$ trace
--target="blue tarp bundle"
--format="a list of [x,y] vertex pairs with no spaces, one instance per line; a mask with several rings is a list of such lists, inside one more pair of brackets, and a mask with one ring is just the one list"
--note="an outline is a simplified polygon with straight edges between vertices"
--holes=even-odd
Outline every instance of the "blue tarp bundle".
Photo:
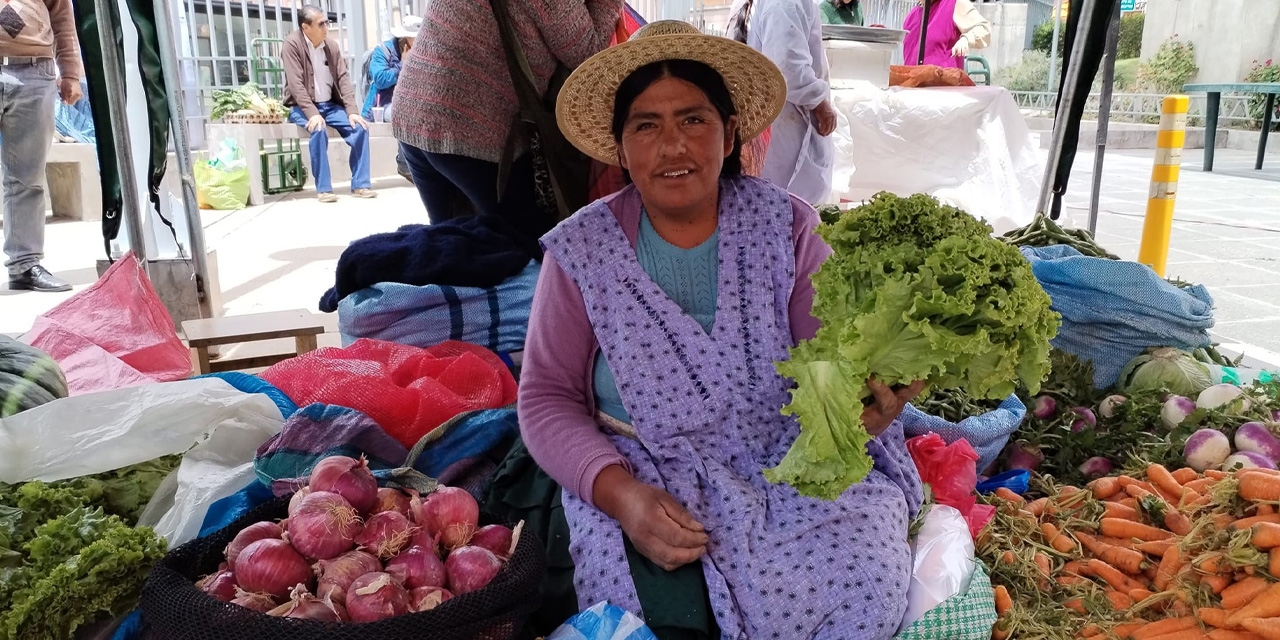
[[1165,346],[1191,350],[1210,345],[1209,328],[1213,326],[1213,300],[1201,284],[1184,290],[1164,280],[1149,267],[1140,263],[1087,257],[1069,246],[1059,245],[1047,247],[1022,247],[1021,251],[1030,262],[1035,276],[1052,300],[1052,308],[1063,316],[1063,323],[1058,335],[1052,342],[1053,346],[1092,362],[1095,368],[1095,387],[1104,388],[1114,385],[1123,367],[1148,347]]
[[540,264],[532,260],[522,272],[494,287],[480,288],[430,285],[418,286],[390,282],[377,284],[355,292],[342,299],[338,305],[339,329],[344,347],[363,337],[426,348],[448,340],[459,340],[479,345],[501,354],[523,350]]
[[904,432],[907,438],[925,435],[931,432],[939,434],[949,444],[961,438],[967,440],[980,457],[976,465],[979,474],[1000,455],[1008,441],[1026,415],[1026,407],[1016,395],[1011,395],[996,409],[984,414],[967,418],[958,423],[953,423],[941,418],[924,412],[909,404],[904,409],[899,419],[903,422]]

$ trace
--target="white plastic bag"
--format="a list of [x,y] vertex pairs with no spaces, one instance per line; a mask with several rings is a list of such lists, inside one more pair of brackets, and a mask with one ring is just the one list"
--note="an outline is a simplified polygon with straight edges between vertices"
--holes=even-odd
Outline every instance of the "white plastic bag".
[[[0,482],[14,483],[32,480],[52,481],[108,471],[173,454],[184,453],[199,442],[211,440],[210,434],[222,429],[278,433],[285,423],[277,406],[265,395],[243,393],[217,377],[140,386],[60,399],[0,421]],[[241,462],[252,462],[252,452]]]
[[908,607],[900,630],[904,629],[945,600],[965,591],[972,577],[975,566],[975,547],[966,521],[958,510],[948,506],[935,504],[930,509],[916,538],[912,543],[914,559],[912,577],[907,593]]

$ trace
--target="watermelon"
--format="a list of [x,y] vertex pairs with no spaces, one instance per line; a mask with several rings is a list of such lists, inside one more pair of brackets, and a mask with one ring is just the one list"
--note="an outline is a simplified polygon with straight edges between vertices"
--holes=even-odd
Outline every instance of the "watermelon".
[[69,395],[64,374],[56,362],[46,353],[16,340],[0,335],[0,419]]

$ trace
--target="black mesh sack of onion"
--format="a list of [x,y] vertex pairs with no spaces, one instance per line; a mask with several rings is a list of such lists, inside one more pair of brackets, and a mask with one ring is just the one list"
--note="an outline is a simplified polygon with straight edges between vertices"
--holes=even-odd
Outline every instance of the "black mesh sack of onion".
[[[508,640],[521,637],[527,618],[541,604],[541,586],[547,572],[544,545],[529,531],[520,534],[512,554],[492,581],[482,588],[456,596],[427,611],[409,613],[372,622],[334,622],[273,616],[217,599],[198,588],[195,581],[218,570],[224,559],[224,549],[241,530],[259,522],[280,520],[288,514],[289,495],[261,505],[218,532],[183,545],[169,552],[150,574],[140,600],[141,640],[368,640],[416,640],[427,637],[436,640]],[[498,522],[483,513],[480,524],[515,524]]]

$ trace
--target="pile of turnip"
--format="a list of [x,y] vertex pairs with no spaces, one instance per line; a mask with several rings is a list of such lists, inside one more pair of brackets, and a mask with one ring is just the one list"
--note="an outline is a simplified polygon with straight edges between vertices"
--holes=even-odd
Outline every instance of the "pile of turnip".
[[280,522],[258,522],[240,531],[225,549],[226,562],[196,585],[214,598],[271,615],[334,622],[371,622],[405,614],[430,610],[455,596],[481,589],[493,580],[514,551],[520,532],[497,525],[478,527],[479,505],[465,490],[443,486],[423,498],[391,488],[379,488],[365,461],[334,455],[320,461],[313,470],[309,482],[290,499],[287,518]]
[[[1201,428],[1188,438],[1184,448],[1184,456],[1188,466],[1200,472],[1210,469],[1232,470],[1244,468],[1259,468],[1276,469],[1280,458],[1280,441],[1271,428],[1280,415],[1272,415],[1273,422],[1250,421],[1238,426],[1232,439],[1216,428]],[[1207,387],[1194,402],[1185,397],[1175,396],[1166,399],[1161,411],[1161,418],[1167,428],[1175,428],[1200,410],[1248,411],[1250,403],[1249,396],[1236,386],[1227,383]]]

